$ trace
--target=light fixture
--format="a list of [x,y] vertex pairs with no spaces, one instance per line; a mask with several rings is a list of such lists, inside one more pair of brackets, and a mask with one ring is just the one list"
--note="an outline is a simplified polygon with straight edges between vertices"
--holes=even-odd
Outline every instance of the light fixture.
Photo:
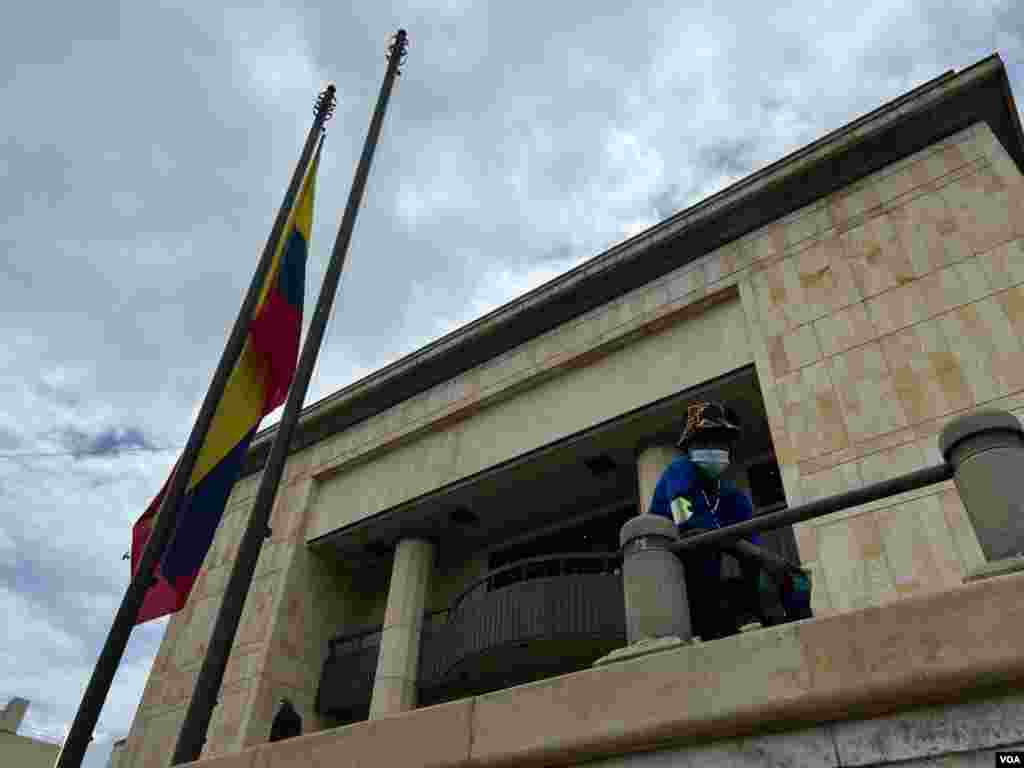
[[584,463],[593,475],[597,477],[603,476],[615,470],[617,466],[613,459],[606,454],[601,454],[584,460]]
[[463,526],[470,526],[479,524],[480,520],[479,516],[466,506],[460,506],[453,509],[449,514],[449,518],[453,524]]

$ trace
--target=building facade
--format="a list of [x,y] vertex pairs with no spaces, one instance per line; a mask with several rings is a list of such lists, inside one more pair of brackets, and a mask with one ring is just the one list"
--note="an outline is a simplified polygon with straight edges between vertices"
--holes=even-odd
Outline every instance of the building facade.
[[[818,518],[768,536],[770,548],[800,562],[813,575],[813,619],[595,667],[593,662],[627,643],[618,534],[625,521],[645,510],[691,401],[722,399],[738,410],[747,430],[732,471],[760,514],[830,496],[941,462],[937,435],[954,417],[985,406],[1024,415],[1024,140],[1003,64],[996,55],[960,72],[949,72],[304,411],[202,755],[224,765],[573,765],[595,760],[609,766],[654,759],[739,764],[866,765],[987,749],[1023,738],[1006,714],[1024,708],[1010,684],[1024,677],[1023,617],[1014,597],[1024,575],[964,583],[986,560],[954,482],[945,482]],[[274,433],[258,436],[187,606],[169,624],[119,763],[124,768],[167,766]],[[275,705],[283,695],[295,702],[308,736],[266,746]],[[942,731],[960,716],[988,726],[955,737],[884,740],[877,733]]]
[[0,766],[17,766],[21,768],[50,768],[54,763],[60,750],[59,745],[45,740],[18,733],[22,726],[24,718],[30,703],[27,699],[16,697],[10,699],[0,715]]

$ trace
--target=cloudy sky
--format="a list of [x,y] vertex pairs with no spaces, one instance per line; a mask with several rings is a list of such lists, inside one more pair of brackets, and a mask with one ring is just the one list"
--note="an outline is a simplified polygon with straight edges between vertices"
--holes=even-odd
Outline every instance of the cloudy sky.
[[[392,101],[332,320],[307,404],[351,383],[946,70],[963,68],[998,50],[1007,65],[1018,100],[1024,99],[1024,11],[1011,1],[807,3],[752,14],[747,0],[699,4],[590,1],[584,18],[572,3],[393,2],[311,5],[270,2],[250,8],[198,2],[24,3],[0,30],[0,178],[0,332],[0,704],[15,694],[32,700],[24,732],[63,739],[125,587],[130,526],[159,488],[187,434],[244,293],[309,123],[315,94],[333,79],[341,101],[329,128],[321,174],[305,301],[312,307],[335,236],[384,68],[387,39],[400,25],[410,30],[410,56]],[[104,765],[113,740],[127,733],[167,620],[136,628],[107,703],[86,765]]]

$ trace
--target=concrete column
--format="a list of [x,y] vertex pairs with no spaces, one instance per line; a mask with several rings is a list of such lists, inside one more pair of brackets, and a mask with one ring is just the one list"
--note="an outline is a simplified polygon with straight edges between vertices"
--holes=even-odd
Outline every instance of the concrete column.
[[665,548],[678,539],[678,532],[672,520],[647,513],[658,479],[671,462],[681,454],[672,444],[656,442],[637,447],[637,462],[640,514],[627,521],[620,533],[620,543],[623,553],[623,583],[628,645],[597,660],[593,666],[600,666],[691,642],[692,636],[683,565],[677,556]]
[[624,525],[620,534],[620,542],[623,548],[623,581],[628,641],[633,644],[644,640],[671,637],[687,642],[692,636],[683,565],[679,558],[666,548],[679,538],[675,525],[670,519],[644,513],[633,518]]
[[628,641],[632,643],[651,638],[672,637],[687,640],[691,637],[689,614],[682,563],[677,556],[664,548],[679,538],[673,522],[669,519],[647,514],[657,482],[670,463],[682,454],[672,443],[657,442],[640,446],[637,455],[637,467],[641,514],[627,522],[619,535],[624,554],[623,581],[626,606]]
[[945,427],[939,437],[939,448],[944,458],[954,469],[954,481],[988,563],[979,572],[967,575],[967,580],[994,575],[1024,568],[1024,477],[1024,429],[1016,417],[1006,411],[986,409],[959,417]]
[[637,452],[637,465],[640,507],[639,513],[647,513],[649,508],[656,485],[662,474],[671,462],[683,454],[672,444],[657,443],[643,446]]
[[426,540],[410,538],[401,540],[396,548],[385,613],[385,617],[370,709],[370,719],[416,708],[416,686],[422,625],[436,553],[434,544]]

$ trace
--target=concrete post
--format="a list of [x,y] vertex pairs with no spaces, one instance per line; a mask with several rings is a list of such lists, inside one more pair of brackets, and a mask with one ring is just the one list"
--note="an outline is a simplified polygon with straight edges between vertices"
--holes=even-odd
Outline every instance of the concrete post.
[[625,603],[628,641],[634,643],[648,639],[671,637],[684,641],[690,640],[692,636],[683,565],[680,559],[666,547],[679,538],[674,522],[666,518],[648,514],[641,514],[626,522],[620,534],[620,542],[623,548],[623,586]]
[[1024,509],[1022,505],[1024,485],[1024,429],[1016,417],[1006,411],[987,409],[961,416],[946,426],[939,436],[939,447],[944,459],[953,466],[955,483],[988,563],[980,570],[967,576],[966,581],[1024,568]]
[[436,554],[433,542],[420,539],[407,538],[400,541],[396,548],[390,584],[369,716],[371,720],[386,715],[410,710],[416,707],[418,664],[423,618]]
[[649,508],[655,487],[663,472],[674,460],[683,454],[671,444],[653,444],[642,448],[637,455],[637,466],[640,508],[639,513],[647,513]]
[[678,532],[672,520],[647,513],[658,480],[670,463],[682,454],[671,444],[654,443],[640,446],[637,455],[640,514],[626,522],[620,533],[620,543],[623,553],[623,583],[628,645],[594,662],[595,667],[691,642],[692,634],[683,565],[679,558],[665,548],[678,539]]

